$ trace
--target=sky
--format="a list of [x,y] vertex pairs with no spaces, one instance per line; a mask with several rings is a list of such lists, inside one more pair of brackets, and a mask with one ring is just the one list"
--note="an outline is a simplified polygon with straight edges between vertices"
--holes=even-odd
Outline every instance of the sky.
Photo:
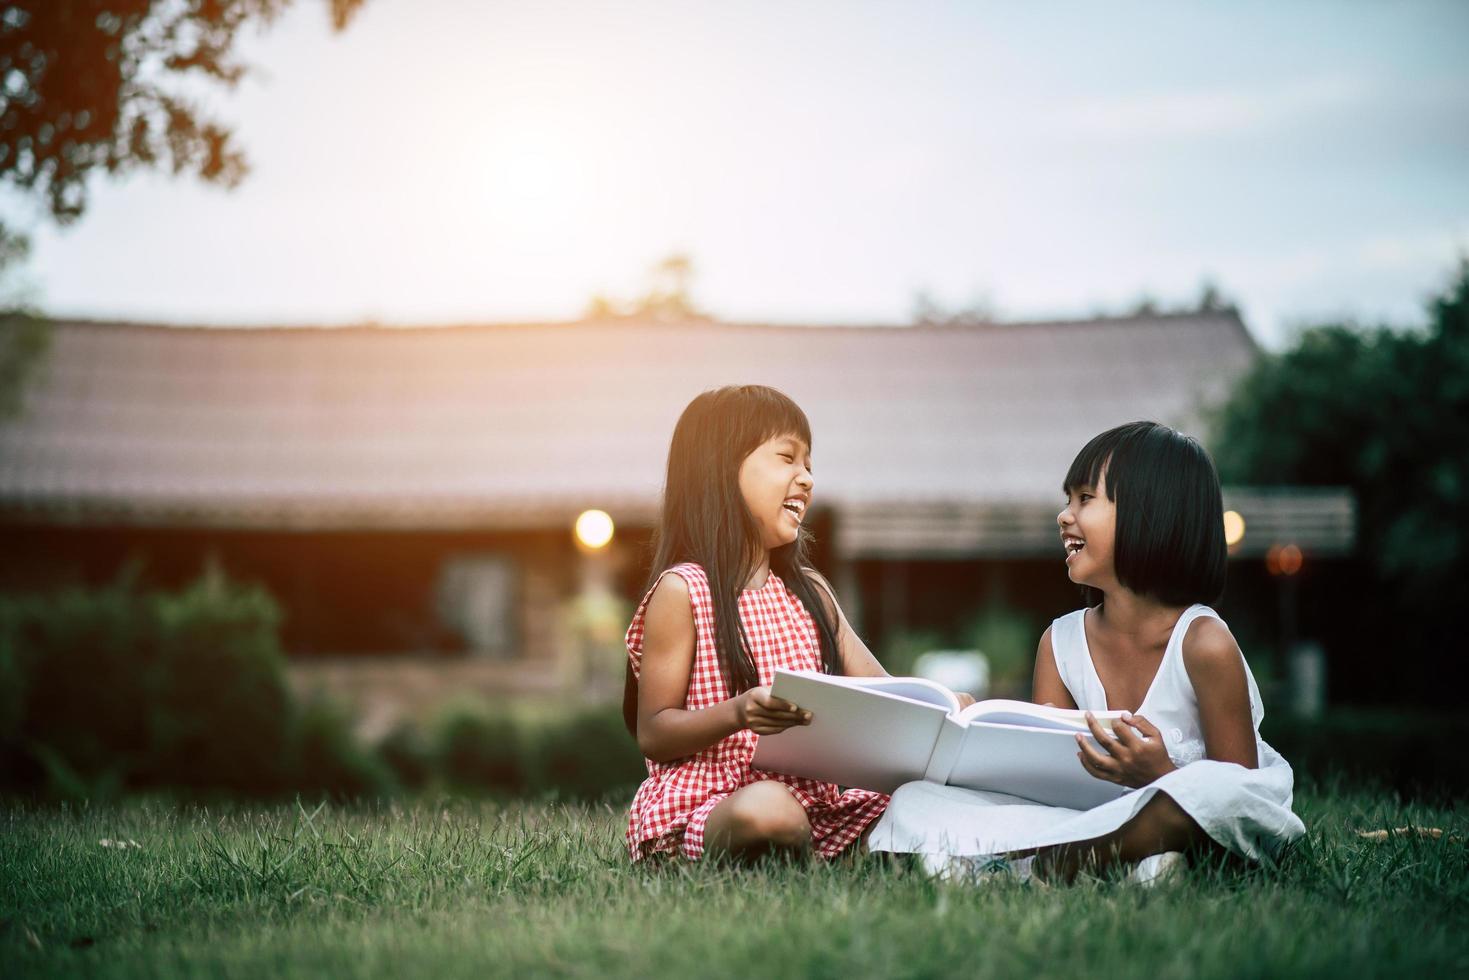
[[[234,126],[253,170],[233,192],[155,174],[95,181],[83,220],[64,229],[39,221],[25,279],[42,308],[55,315],[220,325],[385,323],[407,325],[577,318],[595,293],[634,296],[657,260],[677,250],[693,257],[697,303],[721,320],[814,323],[907,323],[920,292],[951,310],[979,303],[1006,319],[1044,319],[1125,310],[1146,294],[1166,305],[1190,303],[1207,279],[1236,302],[1259,340],[1279,347],[1302,325],[1336,319],[1413,324],[1469,248],[1469,2],[1212,3],[651,2],[603,3],[372,0],[344,34],[330,31],[325,0],[301,0],[268,31],[248,30],[239,53],[257,70],[233,92],[207,91],[209,111]],[[24,223],[28,205],[11,194],[0,207]]]

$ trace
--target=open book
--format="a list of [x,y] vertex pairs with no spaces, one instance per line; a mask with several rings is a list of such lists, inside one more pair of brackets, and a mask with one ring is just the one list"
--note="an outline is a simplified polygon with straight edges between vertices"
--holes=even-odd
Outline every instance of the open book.
[[[1008,700],[983,700],[961,710],[955,693],[927,679],[847,677],[777,669],[772,693],[813,713],[812,723],[759,738],[752,765],[757,768],[883,792],[918,779],[973,789],[999,792],[1046,804],[1085,810],[1123,795],[1128,788],[1089,775],[1077,757],[1076,733],[1083,733],[1096,745],[1081,711]],[[1122,712],[1094,712],[1107,731]]]

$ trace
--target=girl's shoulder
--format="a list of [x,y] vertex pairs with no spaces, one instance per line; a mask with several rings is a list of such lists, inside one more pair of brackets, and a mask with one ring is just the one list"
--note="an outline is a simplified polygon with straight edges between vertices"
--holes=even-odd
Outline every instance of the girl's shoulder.
[[1059,629],[1063,631],[1071,628],[1075,628],[1083,622],[1088,607],[1082,607],[1054,619],[1048,629],[1048,633]]
[[1186,611],[1187,620],[1181,640],[1180,649],[1185,667],[1192,673],[1197,669],[1206,671],[1235,666],[1242,656],[1242,651],[1226,623],[1211,608],[1204,606],[1195,606]]
[[707,617],[710,604],[707,580],[701,567],[692,563],[674,565],[662,571],[647,590],[635,611],[625,637],[628,650],[634,660],[640,659],[645,635],[650,625],[656,631],[678,636],[686,631],[693,633],[700,618]]
[[1047,649],[1063,684],[1072,694],[1074,700],[1080,698],[1087,682],[1087,664],[1090,656],[1085,636],[1084,620],[1087,609],[1083,608],[1056,618],[1044,632],[1038,647],[1038,657]]
[[645,605],[657,594],[672,593],[681,597],[693,606],[708,601],[710,594],[707,575],[699,563],[685,562],[664,569],[650,588],[644,600]]
[[1084,607],[1056,618],[1044,632],[1042,638],[1042,642],[1048,642],[1055,656],[1059,657],[1082,652],[1086,649],[1084,629],[1087,608]]
[[1242,650],[1226,623],[1208,606],[1193,606],[1184,614],[1189,616],[1180,640],[1176,663],[1183,669],[1173,668],[1180,683],[1186,683],[1201,702],[1206,697],[1227,703],[1247,704],[1251,719],[1257,733],[1264,714],[1259,688]]
[[689,588],[696,588],[700,586],[707,587],[708,582],[707,575],[700,564],[693,562],[684,562],[666,568],[660,578],[666,579],[670,575],[678,576]]

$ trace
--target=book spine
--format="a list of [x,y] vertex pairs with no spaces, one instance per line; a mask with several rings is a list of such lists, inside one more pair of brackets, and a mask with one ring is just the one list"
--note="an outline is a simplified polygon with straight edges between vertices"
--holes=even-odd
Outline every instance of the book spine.
[[944,718],[924,772],[924,780],[942,785],[947,783],[959,758],[967,725],[951,716]]

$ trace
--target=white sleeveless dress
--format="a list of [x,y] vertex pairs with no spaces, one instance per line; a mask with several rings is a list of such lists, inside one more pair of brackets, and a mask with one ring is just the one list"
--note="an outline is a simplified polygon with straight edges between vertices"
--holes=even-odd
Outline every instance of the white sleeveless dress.
[[[1182,645],[1189,626],[1198,618],[1219,618],[1210,607],[1195,604],[1183,612],[1173,631],[1157,673],[1137,712],[1158,727],[1177,769],[1106,804],[1085,811],[1035,804],[1006,794],[968,790],[921,781],[901,785],[870,836],[869,850],[940,855],[992,855],[1096,838],[1116,830],[1134,816],[1157,792],[1165,792],[1215,840],[1230,851],[1252,860],[1274,854],[1305,831],[1304,825],[1292,811],[1293,774],[1289,764],[1258,736],[1263,712],[1258,687],[1246,663],[1245,669],[1258,753],[1258,769],[1206,759],[1196,695],[1183,663]],[[1083,627],[1085,610],[1079,610],[1052,622],[1051,643],[1060,677],[1079,709],[1106,711],[1106,696],[1091,657]]]

